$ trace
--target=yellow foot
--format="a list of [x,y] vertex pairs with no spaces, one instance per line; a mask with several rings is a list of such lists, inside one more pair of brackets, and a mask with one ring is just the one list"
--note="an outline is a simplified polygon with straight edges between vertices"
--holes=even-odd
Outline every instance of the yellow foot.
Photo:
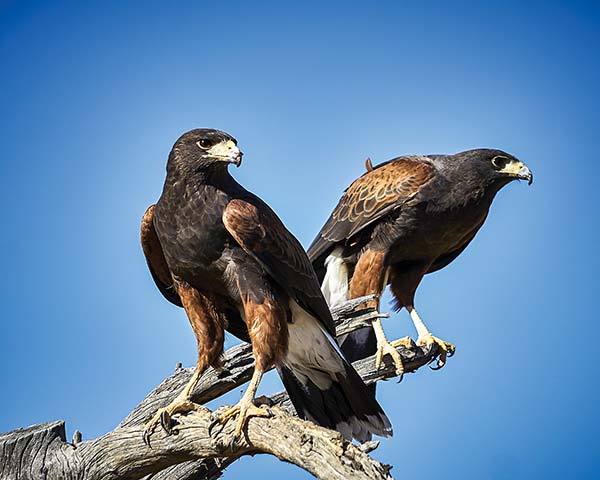
[[143,435],[144,444],[150,445],[150,437],[159,424],[167,434],[172,434],[171,423],[171,419],[174,414],[181,413],[186,413],[192,411],[200,411],[202,410],[209,411],[209,409],[193,402],[188,399],[177,397],[175,400],[165,407],[159,409],[149,422],[146,423]]
[[455,352],[455,346],[436,337],[430,333],[418,338],[417,345],[430,347],[435,343],[438,347],[440,352],[436,367],[432,367],[435,371],[441,368],[445,365],[447,357],[451,357]]
[[266,406],[255,406],[252,400],[248,401],[242,399],[237,405],[227,410],[220,415],[217,420],[219,424],[225,424],[229,419],[234,417],[239,414],[234,434],[232,441],[240,437],[244,427],[250,417],[264,417],[269,418],[273,416],[273,412]]
[[414,341],[409,337],[408,336],[393,341],[389,343],[395,348],[401,346],[406,349],[414,349],[415,347]]
[[393,361],[396,368],[396,374],[401,379],[404,373],[404,368],[401,356],[400,356],[395,347],[401,345],[406,346],[405,339],[401,339],[390,343],[387,340],[378,342],[375,367],[378,371],[382,362],[383,356],[386,354],[390,355]]

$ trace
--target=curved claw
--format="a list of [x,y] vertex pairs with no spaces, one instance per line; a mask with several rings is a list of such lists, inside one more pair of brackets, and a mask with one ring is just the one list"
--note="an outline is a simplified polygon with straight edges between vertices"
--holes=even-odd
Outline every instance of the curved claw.
[[234,433],[230,443],[231,447],[237,439],[241,437],[243,430],[247,423],[249,418],[254,417],[265,417],[269,418],[273,416],[271,408],[260,406],[255,406],[252,400],[248,401],[243,399],[235,406],[230,408],[217,417],[215,421],[210,424],[212,425],[216,422],[225,425],[229,419],[238,416]]
[[[158,422],[155,420],[157,419],[156,414],[151,421],[147,423],[144,429],[142,437],[144,444],[151,448],[150,439],[151,435],[153,434],[156,428]],[[164,428],[162,416],[163,412],[161,412],[160,417],[160,425]]]
[[417,344],[429,346],[427,347],[431,348],[434,344],[438,348],[439,358],[438,358],[436,366],[429,366],[433,370],[438,370],[442,368],[446,363],[447,358],[453,356],[455,352],[455,346],[452,344],[444,341],[434,336],[429,333],[418,340]]
[[167,435],[171,434],[171,429],[170,425],[171,417],[168,411],[168,407],[166,407],[158,410],[152,418],[146,425],[143,434],[143,440],[146,445],[150,447],[150,438],[151,436],[159,425],[167,434]]
[[168,436],[175,432],[171,426],[172,420],[172,416],[177,413],[186,413],[192,411],[198,411],[202,409],[206,409],[206,407],[196,404],[186,399],[176,398],[172,403],[158,410],[149,422],[147,422],[143,433],[143,440],[146,445],[150,447],[150,438],[159,424]]
[[168,435],[172,433],[171,422],[171,417],[167,410],[165,410],[161,412],[160,418],[160,422],[161,426],[163,429]]
[[145,429],[142,436],[143,442],[143,443],[149,447],[151,446],[150,443],[150,433]]
[[445,364],[446,363],[438,359],[438,361],[435,367],[430,365],[430,369],[435,370],[440,370]]
[[220,417],[218,415],[214,415],[213,418],[213,420],[209,423],[208,428],[208,432],[211,436],[212,434],[212,430],[217,424],[222,425],[221,431],[224,427],[224,423],[223,425],[220,421]]
[[404,372],[404,368],[401,356],[399,354],[393,344],[385,341],[378,346],[377,351],[375,365],[376,369],[379,370],[383,361],[383,356],[387,354],[391,357],[394,363],[395,367],[395,372],[401,382]]
[[375,310],[376,316],[375,320],[373,320],[372,325],[376,337],[377,347],[375,359],[375,367],[377,371],[381,366],[384,355],[389,355],[394,362],[396,375],[401,378],[404,372],[404,368],[402,358],[396,349],[395,344],[399,342],[402,344],[403,340],[399,340],[391,343],[387,340],[380,319],[384,316]]

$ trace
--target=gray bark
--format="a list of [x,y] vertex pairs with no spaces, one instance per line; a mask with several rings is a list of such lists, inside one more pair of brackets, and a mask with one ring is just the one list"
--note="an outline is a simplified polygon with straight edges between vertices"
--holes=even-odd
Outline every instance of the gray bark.
[[[200,480],[219,478],[226,467],[243,455],[267,453],[294,464],[322,479],[390,479],[389,468],[368,457],[369,448],[357,448],[337,433],[298,419],[285,391],[263,399],[275,414],[270,418],[250,418],[243,438],[230,444],[236,419],[210,429],[215,416],[209,410],[174,416],[176,434],[168,435],[160,429],[152,435],[150,448],[142,440],[144,425],[158,409],[170,403],[192,376],[193,368],[177,368],[175,372],[146,397],[121,423],[116,429],[97,439],[70,443],[66,442],[64,421],[58,421],[37,425],[0,435],[0,479],[82,479],[89,480],[136,479],[151,475],[152,479]],[[224,353],[223,366],[220,370],[208,369],[192,394],[192,399],[198,403],[206,403],[241,385],[250,379],[253,371],[253,361],[250,345],[241,344]],[[372,310],[354,310],[364,302],[365,298],[347,302],[332,311],[339,335],[368,325],[376,315]],[[371,357],[354,363],[355,368],[367,383],[393,377],[395,371],[393,363],[387,357],[379,370],[375,369],[375,358]],[[398,347],[408,373],[431,362],[439,354],[435,346],[428,350],[415,346],[410,349]]]

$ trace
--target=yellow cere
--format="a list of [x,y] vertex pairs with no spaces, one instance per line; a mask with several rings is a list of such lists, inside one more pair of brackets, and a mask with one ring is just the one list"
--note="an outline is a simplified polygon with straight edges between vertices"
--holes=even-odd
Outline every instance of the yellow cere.
[[216,144],[207,151],[211,156],[220,157],[225,157],[229,155],[232,150],[237,148],[234,142],[230,140]]
[[525,166],[522,162],[513,160],[508,163],[504,168],[500,170],[500,172],[513,175],[518,175],[519,173]]

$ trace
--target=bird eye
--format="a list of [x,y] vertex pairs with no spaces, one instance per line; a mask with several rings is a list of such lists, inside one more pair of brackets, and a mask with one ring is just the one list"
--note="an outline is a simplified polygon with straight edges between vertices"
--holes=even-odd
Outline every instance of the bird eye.
[[211,141],[207,139],[202,139],[196,143],[198,146],[199,147],[206,150],[207,149],[209,149],[212,145]]
[[506,166],[509,162],[509,158],[502,156],[497,156],[492,159],[492,163],[497,169],[501,170],[506,167]]

